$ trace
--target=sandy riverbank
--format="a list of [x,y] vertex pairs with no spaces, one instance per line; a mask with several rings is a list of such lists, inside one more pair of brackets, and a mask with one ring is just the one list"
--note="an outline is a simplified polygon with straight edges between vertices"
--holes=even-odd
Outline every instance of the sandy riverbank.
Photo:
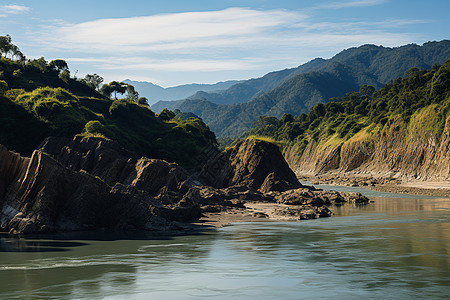
[[231,223],[248,222],[257,222],[298,221],[298,217],[282,215],[276,213],[276,210],[286,208],[293,207],[287,205],[272,203],[249,202],[245,204],[245,208],[231,208],[227,210],[216,213],[205,213],[203,217],[193,225],[197,225],[213,227],[222,227]]
[[386,176],[373,177],[366,174],[354,174],[349,172],[342,174],[332,172],[320,175],[302,174],[297,173],[299,180],[307,181],[315,185],[319,184],[343,186],[361,187],[377,191],[407,194],[443,197],[450,197],[450,180],[440,181],[430,181],[408,180]]
[[389,192],[396,193],[407,194],[420,195],[440,197],[450,197],[450,187],[446,187],[444,183],[440,183],[436,184],[432,183],[430,184],[425,182],[423,183],[406,183],[394,184],[378,185],[367,187],[370,189],[377,191]]

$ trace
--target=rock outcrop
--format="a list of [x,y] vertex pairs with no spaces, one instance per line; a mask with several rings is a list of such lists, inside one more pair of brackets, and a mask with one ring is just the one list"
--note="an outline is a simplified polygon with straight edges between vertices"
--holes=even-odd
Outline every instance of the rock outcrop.
[[10,178],[2,180],[3,184],[2,209],[0,216],[1,228],[12,232],[27,233],[78,230],[87,230],[103,228],[113,230],[136,229],[162,229],[175,227],[173,221],[183,222],[200,217],[201,213],[198,202],[199,192],[183,186],[188,174],[178,166],[161,160],[152,160],[145,158],[138,158],[133,154],[127,152],[114,142],[94,138],[84,139],[77,137],[72,141],[58,138],[50,138],[45,141],[40,149],[33,152],[31,159],[25,159],[16,154],[9,152],[4,148],[0,148],[1,164],[0,174],[11,174]]
[[386,125],[384,130],[380,133],[374,134],[370,133],[370,128],[363,130],[348,140],[339,144],[320,145],[316,142],[310,142],[300,157],[294,155],[295,149],[286,149],[284,154],[288,158],[289,164],[299,175],[315,176],[326,174],[344,176],[350,176],[370,178],[383,182],[390,179],[400,180],[404,182],[413,181],[427,181],[446,182],[450,185],[450,115],[446,120],[443,132],[439,135],[423,131],[415,132],[399,118]]
[[302,187],[295,174],[290,168],[278,147],[272,143],[254,138],[249,138],[239,143],[235,146],[227,151],[224,155],[211,161],[205,167],[205,169],[214,169],[221,157],[222,159],[222,165],[218,170],[212,173],[204,172],[211,175],[207,179],[217,187],[226,187],[236,185],[243,185],[255,189],[259,189],[263,192],[268,192],[272,190],[283,191],[294,188]]
[[[161,230],[179,228],[183,223],[198,219],[205,212],[215,212],[235,208],[245,208],[245,203],[251,201],[290,204],[290,214],[298,214],[299,219],[322,217],[331,215],[325,205],[339,202],[352,201],[350,196],[315,190],[301,185],[275,145],[263,141],[251,140],[244,141],[227,154],[227,165],[217,177],[222,179],[221,187],[205,186],[179,165],[161,160],[141,157],[124,149],[116,142],[99,138],[89,138],[75,137],[74,139],[58,138],[47,138],[30,158],[24,158],[0,146],[0,230],[12,233],[43,233],[47,232],[102,229],[109,230]],[[366,202],[367,198],[356,194],[356,201]]]

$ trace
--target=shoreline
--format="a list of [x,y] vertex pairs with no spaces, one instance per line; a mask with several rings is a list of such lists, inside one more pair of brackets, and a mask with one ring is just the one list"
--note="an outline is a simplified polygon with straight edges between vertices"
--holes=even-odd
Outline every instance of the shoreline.
[[263,202],[248,202],[244,204],[245,208],[230,208],[221,212],[211,213],[205,213],[197,222],[193,222],[192,225],[203,227],[219,228],[233,223],[250,222],[288,222],[299,221],[299,217],[282,215],[275,213],[276,209],[288,208],[293,206],[283,204]]
[[[213,213],[204,213],[204,216],[199,219],[200,220],[191,224],[202,227],[218,228],[236,223],[247,222],[291,222],[300,221],[298,217],[281,215],[276,213],[276,210],[293,206],[278,203],[258,202],[252,202],[254,201],[245,203],[245,208],[231,208],[224,211]],[[450,198],[450,188],[448,189],[435,184],[433,188],[429,187],[425,188],[412,185],[389,184],[369,186],[363,185],[358,187],[366,188],[370,190],[410,195],[439,197]],[[330,184],[329,182],[319,183],[324,184],[338,186],[350,186],[348,185]],[[373,203],[374,199],[370,197],[370,201],[367,205]],[[313,185],[318,184],[315,181]]]
[[324,185],[337,186],[360,187],[375,191],[403,194],[423,196],[446,197],[450,197],[450,181],[430,181],[408,180],[408,181],[392,178],[363,176],[358,174],[335,174],[331,173],[319,175],[297,174],[299,180],[308,182],[312,185],[322,184]]

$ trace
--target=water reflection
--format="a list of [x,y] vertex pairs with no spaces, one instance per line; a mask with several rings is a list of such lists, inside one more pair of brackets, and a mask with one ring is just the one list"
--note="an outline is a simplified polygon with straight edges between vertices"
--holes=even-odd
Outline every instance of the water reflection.
[[4,250],[0,256],[0,298],[35,298],[190,299],[206,298],[211,299],[275,299],[295,299],[309,297],[341,299],[382,298],[445,298],[449,293],[450,272],[449,267],[450,232],[449,199],[440,200],[400,199],[377,198],[374,203],[367,206],[354,206],[346,205],[333,208],[337,216],[330,218],[288,223],[244,223],[225,227],[219,230],[191,236],[105,236],[100,240],[87,236],[83,238],[67,236],[52,240],[30,240],[14,241],[26,247],[66,249],[71,251],[41,252],[17,252]]

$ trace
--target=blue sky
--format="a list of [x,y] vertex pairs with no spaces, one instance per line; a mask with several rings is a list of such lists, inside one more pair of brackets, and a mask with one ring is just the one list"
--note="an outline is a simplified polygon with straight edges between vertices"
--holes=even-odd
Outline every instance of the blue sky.
[[294,1],[282,0],[229,0],[151,1],[79,0],[75,1],[35,0],[0,1],[0,35],[10,34],[16,44],[29,59],[43,56],[48,60],[60,58],[67,60],[73,76],[82,77],[86,74],[96,73],[105,77],[105,81],[129,79],[150,81],[166,87],[186,83],[211,83],[232,79],[245,79],[261,76],[268,72],[297,66],[317,57],[329,58],[343,49],[369,43],[391,47],[412,43],[420,44],[432,40],[449,39],[450,27],[450,0],[298,0]]

